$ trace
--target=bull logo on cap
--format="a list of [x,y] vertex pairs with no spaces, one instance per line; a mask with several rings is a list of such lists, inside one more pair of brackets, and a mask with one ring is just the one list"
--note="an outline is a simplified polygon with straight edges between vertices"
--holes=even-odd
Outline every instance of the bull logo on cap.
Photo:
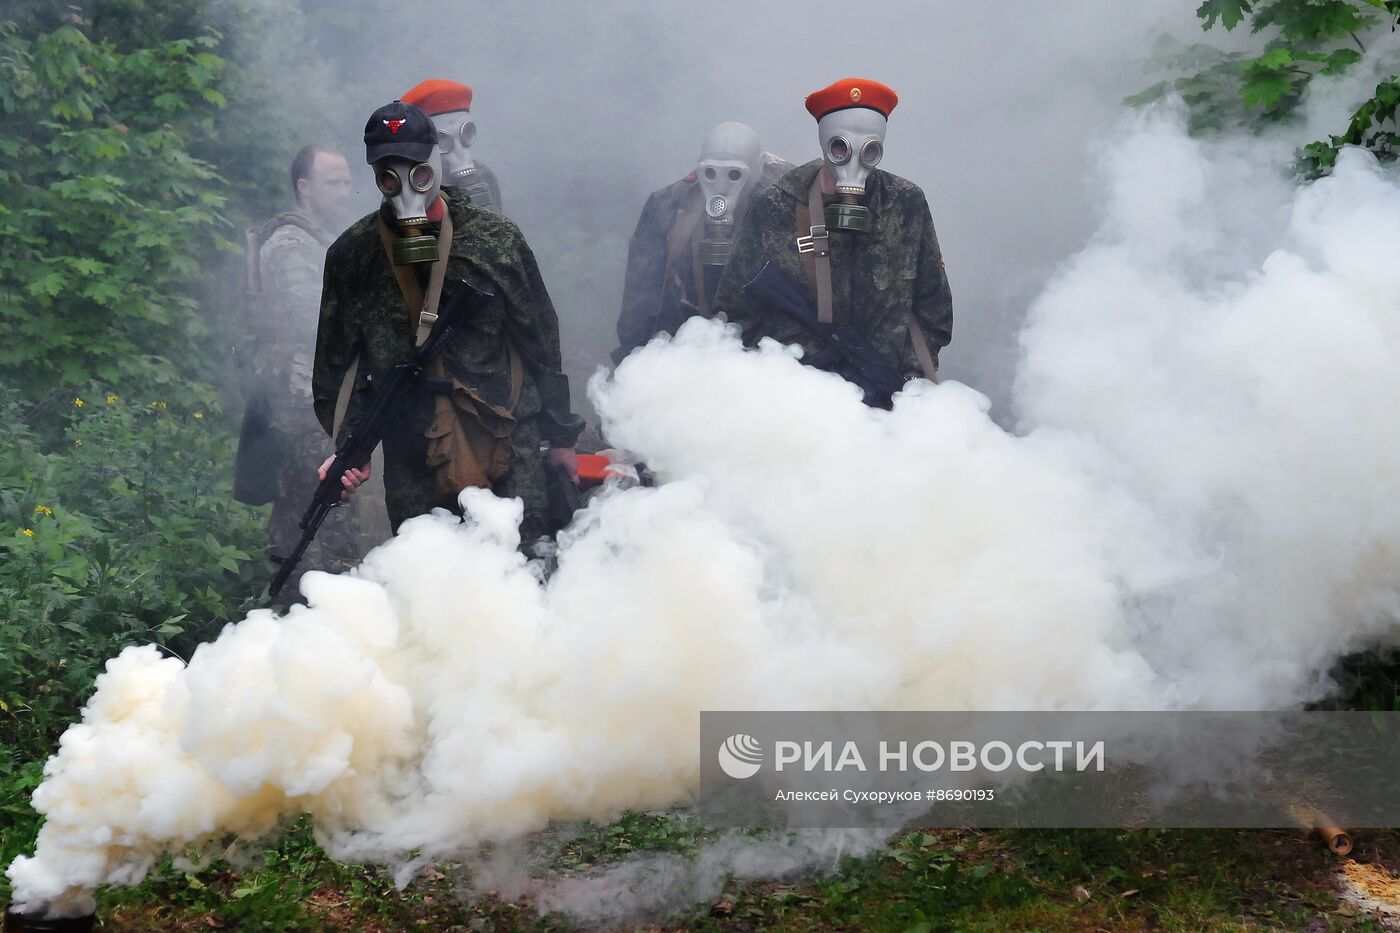
[[397,135],[400,128],[408,121],[405,119],[384,119],[382,121],[384,125],[388,126],[392,135]]

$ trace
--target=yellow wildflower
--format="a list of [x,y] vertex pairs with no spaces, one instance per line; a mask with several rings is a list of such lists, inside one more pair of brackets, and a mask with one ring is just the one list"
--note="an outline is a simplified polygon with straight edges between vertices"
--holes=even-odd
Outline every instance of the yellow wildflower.
[[167,402],[158,400],[152,402],[150,406],[154,409],[165,410],[168,408]]
[[109,405],[115,405],[119,400],[118,396],[114,394],[106,394],[106,403]]
[[32,528],[24,528],[23,531],[23,535],[27,537],[34,537],[35,533]]
[[74,445],[80,447],[82,446],[83,442],[81,438],[75,438]]
[[35,512],[46,517],[52,517],[54,513],[52,509],[45,505],[36,505]]
[[198,420],[204,420],[204,414],[201,410],[194,413],[194,418]]
[[84,400],[80,397],[75,397],[73,401],[73,405],[77,408],[81,409],[84,405]]

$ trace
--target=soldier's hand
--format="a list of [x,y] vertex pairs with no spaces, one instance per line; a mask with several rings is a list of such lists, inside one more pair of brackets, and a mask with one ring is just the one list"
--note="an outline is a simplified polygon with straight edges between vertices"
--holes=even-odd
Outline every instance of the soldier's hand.
[[[347,502],[350,496],[356,489],[370,478],[371,472],[371,465],[367,462],[362,470],[351,468],[342,477],[342,483],[344,490],[341,495],[341,502]],[[332,454],[321,465],[318,469],[318,480],[325,480],[329,468],[335,458]]]
[[563,469],[575,485],[579,483],[579,470],[578,457],[574,447],[562,448],[551,447],[548,452],[548,465],[554,469]]

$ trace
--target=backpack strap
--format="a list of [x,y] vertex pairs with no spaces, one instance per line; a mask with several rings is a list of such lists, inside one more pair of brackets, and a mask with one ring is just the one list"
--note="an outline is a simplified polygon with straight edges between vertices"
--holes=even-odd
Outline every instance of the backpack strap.
[[327,238],[327,233],[304,215],[297,212],[284,212],[274,216],[260,225],[248,227],[245,232],[245,296],[250,306],[260,299],[262,292],[260,265],[261,249],[276,230],[283,226],[295,226],[310,234],[324,247],[328,247],[334,240]]

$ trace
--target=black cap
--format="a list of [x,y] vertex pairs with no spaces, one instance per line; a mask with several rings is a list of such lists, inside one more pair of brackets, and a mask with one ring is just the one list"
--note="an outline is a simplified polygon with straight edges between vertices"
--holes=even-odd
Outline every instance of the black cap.
[[397,156],[417,162],[427,161],[437,144],[436,129],[429,117],[416,107],[397,100],[376,110],[366,124],[364,134],[367,162],[371,164],[385,157]]

